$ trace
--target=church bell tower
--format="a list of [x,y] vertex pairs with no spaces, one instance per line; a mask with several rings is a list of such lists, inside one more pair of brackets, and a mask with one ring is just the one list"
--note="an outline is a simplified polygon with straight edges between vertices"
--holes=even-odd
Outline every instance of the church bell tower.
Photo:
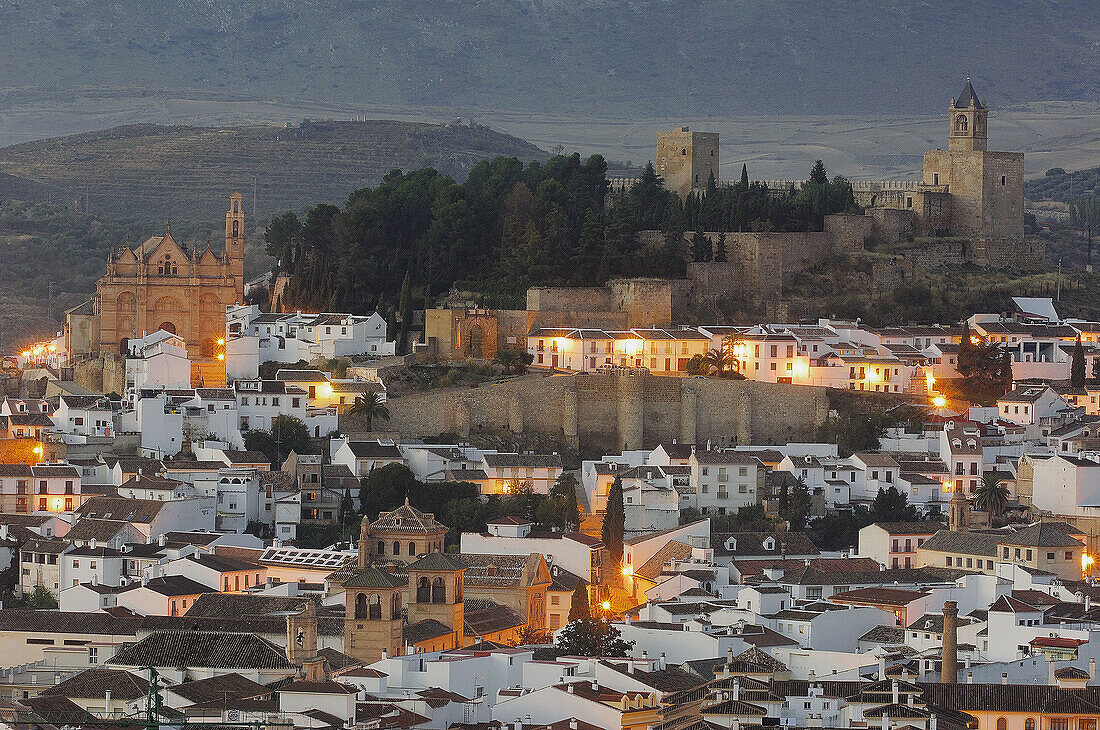
[[226,215],[226,234],[224,257],[229,269],[229,273],[234,279],[238,303],[243,303],[244,269],[243,263],[244,257],[244,213],[242,203],[242,196],[239,192],[235,192],[230,195],[230,205]]
[[949,150],[962,150],[983,151],[987,150],[987,120],[988,110],[978,97],[968,76],[965,86],[959,96],[951,101],[949,108],[950,121]]

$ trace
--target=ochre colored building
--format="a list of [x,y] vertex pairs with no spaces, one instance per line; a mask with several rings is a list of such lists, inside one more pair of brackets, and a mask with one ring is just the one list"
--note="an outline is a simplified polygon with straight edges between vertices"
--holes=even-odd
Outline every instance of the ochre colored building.
[[97,283],[94,335],[87,348],[92,352],[119,352],[127,339],[163,329],[183,337],[191,357],[210,357],[214,355],[217,339],[224,336],[226,305],[243,303],[243,283],[244,214],[241,193],[232,193],[226,215],[225,248],[220,257],[207,247],[188,250],[175,241],[168,226],[164,235],[151,237],[132,249],[124,246],[110,254],[105,275]]

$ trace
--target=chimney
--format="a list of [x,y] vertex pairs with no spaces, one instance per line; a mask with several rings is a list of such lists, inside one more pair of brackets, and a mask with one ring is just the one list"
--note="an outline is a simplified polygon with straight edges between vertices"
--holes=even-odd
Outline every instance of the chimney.
[[968,670],[966,678],[966,683],[969,684],[973,684],[973,672]]
[[666,669],[666,656],[665,652],[661,652],[658,661],[658,669],[662,670]]
[[523,723],[520,718],[516,718],[513,724],[513,730],[523,730]]
[[384,660],[388,659],[388,650],[384,648],[381,651],[381,658]]
[[943,608],[944,624],[942,646],[941,683],[954,685],[957,681],[958,661],[958,608],[956,601],[946,601]]
[[1052,686],[1057,686],[1057,681],[1055,675],[1055,667],[1054,660],[1052,657],[1047,659],[1048,667],[1048,684]]
[[634,675],[635,671],[635,664],[632,658],[627,662],[627,668],[628,674]]
[[1003,685],[1007,685],[1008,683],[1008,673],[1006,672],[1002,672],[1001,677],[1001,684]]
[[158,546],[163,547],[166,545],[166,535],[167,534],[163,533],[158,536]]
[[567,692],[570,694],[574,694],[574,687],[573,683],[569,683],[568,685],[567,683]]
[[889,730],[890,725],[889,724],[889,719],[887,714],[884,709],[881,719],[881,730]]
[[732,693],[731,698],[735,701],[739,701],[740,695],[740,687],[739,680],[735,679],[732,685]]
[[1088,671],[1090,680],[1093,680],[1095,678],[1096,662],[1095,658],[1090,658],[1088,666]]
[[104,697],[105,697],[105,713],[109,714],[111,710],[110,705],[111,705],[112,693],[111,689],[106,689]]
[[598,682],[595,679],[591,681],[591,689],[595,692],[597,692],[599,688]]
[[147,574],[143,573],[142,576],[141,580],[141,584],[143,587],[147,585],[149,579]]
[[569,726],[570,730],[577,730],[578,726],[578,722],[576,718],[570,718],[569,722]]
[[893,680],[891,687],[891,702],[895,705],[899,703],[899,686],[897,680]]
[[94,586],[98,586],[98,575],[94,573],[93,574],[91,578],[91,585]]
[[929,718],[928,730],[937,730],[937,719],[936,714],[932,713]]
[[1084,599],[1084,610],[1087,612],[1091,610],[1091,597],[1087,592]]
[[880,655],[878,658],[878,680],[882,681],[886,679],[886,660],[885,655]]

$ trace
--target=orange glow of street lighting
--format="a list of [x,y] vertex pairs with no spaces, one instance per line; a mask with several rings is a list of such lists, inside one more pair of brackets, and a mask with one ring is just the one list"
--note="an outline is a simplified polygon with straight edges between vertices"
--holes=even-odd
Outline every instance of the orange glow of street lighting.
[[946,404],[946,398],[942,396],[937,396],[932,399],[933,405],[938,408],[943,408]]
[[601,608],[606,611],[611,609],[611,605],[609,601],[605,601],[601,604]]

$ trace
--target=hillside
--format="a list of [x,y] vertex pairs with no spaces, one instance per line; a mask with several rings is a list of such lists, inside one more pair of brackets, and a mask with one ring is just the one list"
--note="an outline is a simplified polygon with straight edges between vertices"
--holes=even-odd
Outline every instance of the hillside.
[[145,124],[120,127],[0,148],[0,200],[20,199],[41,202],[72,202],[94,214],[159,221],[168,218],[215,221],[224,211],[228,194],[236,189],[246,194],[245,207],[250,215],[267,216],[288,209],[300,209],[322,202],[342,204],[354,189],[377,184],[391,169],[431,167],[461,180],[479,160],[505,155],[527,160],[546,158],[546,154],[527,142],[475,125],[436,125],[395,121],[341,122],[304,122],[295,126],[180,127]]
[[1049,199],[1064,202],[1074,202],[1084,195],[1100,196],[1100,167],[1067,172],[1060,168],[1052,168],[1042,177],[1027,181],[1025,185],[1025,193],[1029,200]]
[[387,0],[360,4],[339,0],[167,0],[151,3],[83,0],[49,3],[27,1],[0,3],[0,65],[10,93],[24,97],[40,90],[140,90],[145,96],[181,89],[273,100],[302,99],[474,110],[501,109],[617,117],[715,114],[720,109],[745,114],[858,114],[885,110],[927,113],[932,99],[939,108],[962,75],[969,73],[995,106],[1051,99],[1096,101],[1100,32],[1092,1],[977,0],[969,3],[885,3],[860,0],[845,3],[702,0]]

